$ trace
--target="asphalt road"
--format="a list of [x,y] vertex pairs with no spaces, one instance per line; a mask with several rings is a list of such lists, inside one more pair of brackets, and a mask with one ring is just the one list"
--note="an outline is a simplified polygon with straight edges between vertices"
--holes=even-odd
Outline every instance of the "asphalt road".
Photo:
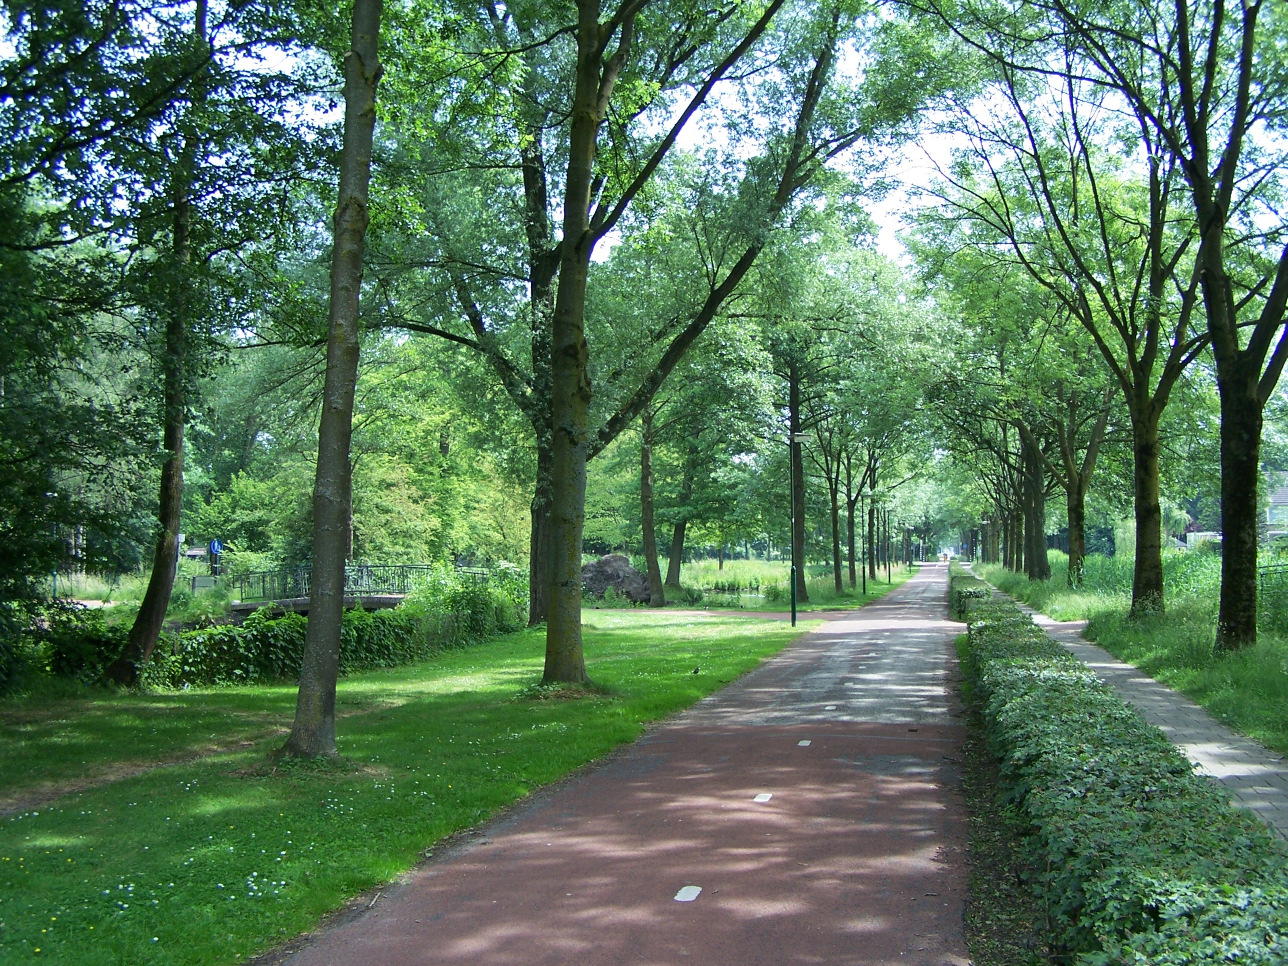
[[656,728],[624,752],[510,813],[467,844],[419,867],[365,912],[317,933],[284,961],[295,966],[390,966],[416,963],[509,966],[640,964],[904,964],[908,966],[967,966],[963,934],[966,825],[957,780],[964,730],[952,695],[953,639],[961,627],[946,620],[947,566],[930,563],[912,580],[878,602],[824,626],[727,688]]

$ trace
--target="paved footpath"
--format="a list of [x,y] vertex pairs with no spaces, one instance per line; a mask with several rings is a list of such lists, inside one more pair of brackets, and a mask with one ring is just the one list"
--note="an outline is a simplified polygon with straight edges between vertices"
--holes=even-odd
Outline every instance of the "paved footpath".
[[536,795],[468,845],[417,869],[358,918],[321,932],[285,961],[293,966],[379,966],[468,963],[472,966],[659,964],[967,966],[962,926],[966,889],[966,825],[957,776],[964,730],[952,696],[953,640],[962,627],[946,619],[946,567],[932,564],[886,598],[811,633],[748,675],[651,731],[642,740],[551,792]]
[[1022,604],[1021,609],[1032,616],[1035,623],[1093,670],[1101,680],[1114,687],[1127,702],[1135,706],[1147,721],[1161,729],[1193,763],[1197,772],[1210,777],[1229,792],[1235,803],[1252,810],[1282,837],[1288,838],[1288,761],[1259,743],[1231,730],[1195,703],[1080,636],[1087,621],[1058,622]]

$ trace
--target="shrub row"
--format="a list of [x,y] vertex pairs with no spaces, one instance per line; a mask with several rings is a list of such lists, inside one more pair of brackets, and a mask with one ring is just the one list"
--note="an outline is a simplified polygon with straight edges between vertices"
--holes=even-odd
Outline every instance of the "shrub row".
[[22,621],[19,609],[13,602],[0,600],[0,696],[5,695],[16,687],[21,675],[23,663],[17,644]]
[[[963,669],[983,717],[991,749],[999,760],[1006,796],[1032,824],[1036,866],[1047,870],[1035,885],[1049,912],[1055,944],[1083,966],[1118,964],[1282,964],[1288,961],[1288,849],[1251,813],[1234,807],[1215,783],[1194,774],[1188,761],[1154,728],[1005,599],[965,597],[970,627]],[[963,593],[976,587],[955,578],[954,602],[961,582]]]
[[981,580],[968,574],[954,576],[951,583],[950,602],[952,614],[958,619],[965,619],[973,602],[991,597],[993,591],[988,584]]
[[[413,597],[396,609],[372,612],[355,609],[344,612],[341,635],[340,673],[376,668],[401,666],[423,659],[441,649],[479,643],[495,633],[523,627],[524,609],[511,594],[485,583],[464,583],[437,588],[433,594]],[[295,613],[273,619],[265,610],[250,615],[242,625],[222,625],[163,636],[149,664],[142,669],[142,684],[155,687],[176,687],[295,679],[298,675],[303,657],[307,619]],[[47,622],[44,634],[48,669],[53,674],[93,684],[124,647],[127,629],[107,623],[100,612],[68,611]]]

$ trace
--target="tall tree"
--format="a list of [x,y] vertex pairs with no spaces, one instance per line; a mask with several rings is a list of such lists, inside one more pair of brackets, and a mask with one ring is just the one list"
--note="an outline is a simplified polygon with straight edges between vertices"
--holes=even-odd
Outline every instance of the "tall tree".
[[[171,220],[168,283],[161,313],[165,319],[160,368],[162,380],[162,439],[163,457],[158,505],[158,528],[149,581],[122,654],[107,671],[108,678],[129,685],[137,678],[137,668],[148,661],[159,639],[176,576],[183,490],[184,436],[187,423],[190,337],[193,311],[191,269],[195,169],[201,149],[200,136],[192,117],[201,113],[206,97],[205,76],[200,66],[191,69],[190,108],[179,117],[179,133],[169,178]],[[192,27],[192,59],[199,64],[208,64],[211,56],[208,34],[206,0],[197,0]]]
[[183,439],[191,386],[214,331],[234,316],[242,323],[245,300],[233,294],[230,280],[270,244],[263,201],[277,177],[289,180],[291,149],[279,108],[301,90],[283,74],[249,63],[253,56],[299,35],[293,9],[236,4],[209,11],[205,0],[164,5],[134,3],[13,5],[6,20],[7,46],[0,58],[0,96],[7,104],[0,126],[6,136],[0,152],[0,193],[40,201],[31,211],[43,227],[36,240],[16,233],[0,241],[0,249],[30,245],[32,252],[69,248],[110,294],[101,307],[129,324],[153,358],[157,386],[159,495],[153,573],[125,654],[111,669],[110,676],[128,683],[156,643],[173,580],[182,487]]
[[1280,203],[1288,157],[1283,141],[1288,95],[1288,18],[1281,3],[1163,0],[1106,7],[1054,0],[1039,5],[1065,31],[1088,75],[1126,100],[1158,152],[1180,167],[1198,229],[1193,273],[1200,287],[1221,405],[1222,576],[1216,640],[1218,651],[1253,645],[1257,634],[1258,483],[1261,470],[1260,445],[1265,408],[1288,360],[1288,224]]
[[[961,329],[948,345],[935,394],[952,409],[942,415],[955,424],[958,410],[968,409],[1006,423],[1039,443],[1031,452],[1065,491],[1069,539],[1068,581],[1071,587],[1080,583],[1085,546],[1085,506],[1087,494],[1109,424],[1114,388],[1091,338],[1070,322],[1063,307],[1019,265],[1000,261],[984,246],[982,251],[954,232],[943,236],[933,222],[912,245],[923,273],[944,307],[959,318]],[[968,419],[961,434],[953,433],[952,439],[978,446],[974,432],[982,427]],[[1028,500],[1030,517],[1038,509]]]
[[[603,18],[597,4],[579,3],[577,25],[552,23],[544,35],[575,41],[576,52],[550,62],[555,67],[575,65],[573,102],[563,107],[572,124],[556,143],[565,156],[563,235],[556,247],[559,267],[552,326],[551,395],[547,398],[537,373],[527,374],[504,350],[504,328],[491,327],[481,299],[462,297],[459,271],[448,282],[469,328],[463,331],[404,315],[397,324],[461,342],[486,355],[519,408],[532,410],[538,437],[547,411],[554,417],[551,447],[552,514],[550,574],[533,576],[538,585],[550,581],[546,679],[576,682],[585,679],[577,612],[580,594],[578,533],[586,462],[631,424],[744,278],[771,233],[825,165],[866,137],[884,136],[899,129],[929,88],[903,83],[902,72],[915,71],[942,85],[947,74],[936,69],[924,35],[910,36],[898,22],[867,15],[857,23],[848,7],[799,14],[777,39],[776,51],[757,55],[775,80],[763,89],[762,123],[742,131],[749,145],[759,140],[764,153],[748,162],[745,149],[722,202],[734,216],[723,230],[726,247],[690,311],[652,325],[648,364],[632,367],[618,405],[595,428],[590,417],[589,349],[583,336],[593,246],[617,227],[667,157],[685,124],[705,105],[713,89],[756,45],[782,4],[774,1],[751,11],[738,4],[713,21],[702,6],[700,23],[717,26],[715,41],[675,26],[695,22],[696,6],[624,2]],[[683,79],[694,93],[677,115],[674,103],[664,112],[677,120],[660,122],[664,135],[641,142],[612,136],[600,170],[595,168],[598,142],[619,76],[630,76],[633,102],[620,101],[622,124],[608,123],[602,130],[611,135],[635,130],[648,107],[656,120]],[[837,48],[855,33],[873,50],[889,50],[891,57],[874,56],[874,63],[896,72],[871,71],[863,88],[848,89],[833,76]],[[490,257],[451,260],[477,277]],[[628,61],[649,68],[642,77],[626,72]],[[496,301],[513,303],[500,287]],[[763,72],[747,71],[749,81]]]
[[[1208,340],[1193,322],[1199,277],[1187,271],[1193,225],[1173,204],[1179,176],[1178,165],[1159,152],[1156,133],[1147,126],[1125,127],[1110,106],[1082,79],[1067,56],[1035,83],[1004,61],[999,66],[996,90],[1006,110],[992,117],[959,115],[973,147],[947,179],[953,187],[945,196],[954,224],[963,215],[983,232],[970,242],[1022,267],[1090,335],[1124,396],[1133,436],[1136,542],[1131,613],[1136,616],[1162,610],[1164,602],[1159,491],[1159,424],[1172,390]],[[1114,145],[1125,138],[1138,152],[1130,158],[1115,153]],[[968,164],[984,173],[979,179],[968,174]],[[1143,171],[1132,170],[1139,157]]]
[[364,249],[369,216],[368,198],[376,108],[376,91],[382,71],[378,55],[382,0],[355,0],[352,17],[351,45],[344,57],[344,136],[340,164],[339,196],[335,212],[326,372],[318,437],[318,458],[313,500],[314,540],[308,623],[295,718],[290,735],[278,754],[282,757],[335,756],[335,701],[339,659],[346,554],[349,546],[352,498],[350,455],[354,399],[359,359],[359,300],[362,286]]

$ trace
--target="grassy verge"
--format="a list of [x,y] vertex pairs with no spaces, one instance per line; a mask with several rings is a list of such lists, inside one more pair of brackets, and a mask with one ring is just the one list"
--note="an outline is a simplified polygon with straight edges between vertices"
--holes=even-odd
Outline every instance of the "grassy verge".
[[[883,596],[915,575],[916,565],[906,568],[901,566],[892,568],[890,583],[883,570],[876,580],[868,579],[865,594],[861,586],[852,589],[848,587],[848,577],[844,577],[842,591],[837,594],[832,577],[812,577],[807,582],[809,601],[798,601],[798,613],[805,613],[855,609]],[[739,610],[770,613],[790,613],[790,585],[787,573],[780,566],[772,571],[778,583],[762,582],[760,592],[723,593],[711,590],[709,584],[694,586],[704,586],[701,600],[693,604],[685,603],[683,591],[678,593],[668,589],[668,605],[680,608],[693,607],[711,610]],[[776,586],[778,590],[766,592],[767,586]],[[730,576],[729,580],[732,584],[737,578]]]
[[1054,619],[1064,621],[1083,620],[1117,610],[1126,611],[1130,605],[1130,583],[1126,592],[1117,587],[1071,589],[1067,585],[1064,567],[1053,563],[1053,577],[1046,581],[1031,581],[1022,573],[1015,573],[995,564],[973,564],[972,573],[1006,593]]
[[[806,602],[798,602],[798,611],[803,613],[853,609],[860,607],[900,586],[916,574],[918,568],[914,565],[906,568],[898,566],[891,569],[891,579],[888,584],[883,570],[876,580],[870,579],[866,583],[867,593],[862,593],[862,584],[852,589],[848,587],[848,576],[843,576],[843,590],[837,594],[831,577],[811,578],[807,583],[810,599]],[[762,598],[748,601],[742,605],[746,609],[773,612],[790,612],[790,599],[785,590],[784,597],[775,601],[769,601]]]
[[526,686],[541,672],[542,635],[526,631],[412,667],[352,676],[340,685],[342,766],[270,769],[263,763],[294,703],[292,687],[263,687],[85,699],[48,709],[27,706],[6,715],[0,776],[29,789],[57,776],[67,782],[79,763],[117,773],[145,761],[200,753],[212,742],[244,740],[243,748],[149,771],[0,819],[0,962],[195,964],[235,962],[306,930],[350,897],[400,874],[444,836],[479,823],[536,788],[638,736],[647,723],[688,705],[777,651],[803,629],[722,614],[696,616],[639,611],[589,613],[585,639],[588,666],[604,694],[577,700],[547,700]]
[[1124,610],[1104,611],[1091,619],[1084,636],[1165,684],[1187,695],[1230,727],[1279,752],[1288,755],[1288,640],[1262,632],[1255,648],[1228,655],[1215,654],[1215,621],[1206,607],[1191,602],[1172,604],[1165,616],[1131,621]]
[[1048,582],[1034,582],[996,566],[974,566],[973,571],[1003,591],[1058,620],[1088,619],[1084,635],[1111,653],[1200,704],[1232,728],[1281,753],[1288,754],[1288,639],[1263,629],[1254,648],[1236,654],[1219,655],[1214,652],[1217,590],[1210,582],[1194,578],[1191,572],[1209,561],[1177,561],[1172,581],[1167,584],[1169,596],[1166,614],[1135,620],[1129,618],[1130,596],[1111,585],[1096,593],[1067,589],[1062,572]]

